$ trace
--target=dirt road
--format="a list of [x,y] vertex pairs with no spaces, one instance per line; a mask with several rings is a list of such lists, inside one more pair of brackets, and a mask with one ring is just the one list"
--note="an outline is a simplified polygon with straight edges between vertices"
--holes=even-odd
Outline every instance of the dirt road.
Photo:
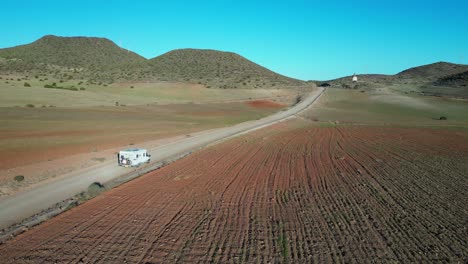
[[[0,200],[0,229],[5,228],[52,206],[57,203],[73,196],[85,190],[94,182],[104,183],[129,173],[131,169],[118,167],[115,160],[112,159],[92,167],[73,172],[57,181],[42,185],[27,191],[10,196]],[[228,138],[241,133],[261,128],[291,117],[307,108],[316,101],[325,90],[320,87],[296,105],[289,109],[259,120],[251,121],[225,128],[217,129],[191,137],[169,144],[155,148],[149,150],[152,155],[152,163],[145,167],[138,169],[140,173],[144,173],[145,169],[149,172],[154,164],[176,156],[202,147],[220,140]],[[138,147],[145,147],[144,144]]]

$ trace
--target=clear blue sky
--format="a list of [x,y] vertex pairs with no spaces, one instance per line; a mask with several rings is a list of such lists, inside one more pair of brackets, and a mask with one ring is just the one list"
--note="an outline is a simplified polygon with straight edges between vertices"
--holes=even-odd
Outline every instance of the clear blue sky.
[[468,1],[421,1],[417,0],[369,1],[260,1],[229,0],[197,1],[92,1],[88,0],[72,1],[42,1],[2,0],[2,10],[0,18],[0,48],[29,43],[47,34],[66,36],[95,36],[109,38],[118,44],[147,58],[151,58],[176,48],[204,48],[236,52],[253,61],[281,74],[305,80],[326,80],[356,73],[378,73],[393,74],[409,67],[440,61],[468,64]]

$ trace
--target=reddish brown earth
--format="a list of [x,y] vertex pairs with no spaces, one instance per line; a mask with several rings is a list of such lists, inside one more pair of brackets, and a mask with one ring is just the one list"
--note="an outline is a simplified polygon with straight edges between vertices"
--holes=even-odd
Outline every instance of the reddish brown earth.
[[267,100],[256,100],[252,101],[247,101],[246,104],[252,107],[257,108],[281,108],[287,106],[283,104],[282,104]]
[[[67,173],[90,166],[105,160],[109,160],[106,155],[110,150],[116,151],[130,146],[141,147],[149,142],[194,134],[215,128],[224,127],[250,120],[255,120],[273,113],[280,109],[251,107],[242,102],[227,103],[152,105],[117,107],[59,108],[0,108],[0,177],[0,198],[20,192],[39,184],[62,177]],[[24,176],[25,181],[19,182],[15,181],[14,177],[19,175]]]
[[188,262],[217,263],[284,263],[377,262],[392,263],[465,262],[468,257],[467,229],[468,209],[468,132],[431,129],[372,127],[316,127],[302,121],[291,121],[278,124],[206,149],[114,189],[31,230],[0,246],[0,253],[3,263],[105,262],[114,263],[184,263]]

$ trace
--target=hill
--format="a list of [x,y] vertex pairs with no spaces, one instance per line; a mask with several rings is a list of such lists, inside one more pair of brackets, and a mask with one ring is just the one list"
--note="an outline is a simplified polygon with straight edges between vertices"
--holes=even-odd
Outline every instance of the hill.
[[28,75],[50,77],[59,80],[81,80],[91,84],[120,82],[165,81],[178,81],[202,84],[209,88],[270,88],[276,86],[302,85],[304,82],[280,75],[250,61],[235,53],[212,50],[184,49],[172,51],[149,60],[135,53],[119,47],[113,42],[105,38],[85,37],[61,37],[48,35],[30,44],[23,45],[10,48],[0,49],[0,73],[7,74],[19,73]]
[[169,80],[173,80],[197,82],[215,88],[250,88],[271,87],[278,84],[285,85],[296,85],[303,84],[303,82],[277,74],[259,65],[254,63],[239,55],[231,52],[224,52],[213,50],[191,49],[179,49],[164,54],[150,60],[149,63],[151,70],[154,75],[163,77]]
[[441,86],[456,87],[464,86],[464,87],[468,86],[468,70],[464,72],[447,76],[440,78],[436,81],[433,84],[437,86]]
[[0,49],[0,57],[9,60],[21,61],[30,65],[29,68],[36,67],[46,64],[69,68],[75,68],[100,69],[98,70],[120,67],[125,64],[140,63],[145,61],[146,59],[130,51],[121,48],[111,41],[105,38],[85,37],[60,37],[49,35],[41,38],[33,43],[10,48]]
[[431,64],[410,68],[395,75],[398,77],[408,79],[423,79],[427,81],[434,80],[447,76],[460,73],[468,70],[468,65],[455,64],[451,63],[443,62],[439,62]]
[[330,85],[335,87],[349,89],[372,90],[382,88],[389,88],[406,93],[418,93],[426,95],[444,96],[468,98],[468,90],[467,79],[468,65],[456,64],[444,62],[438,62],[436,63],[410,68],[394,75],[370,74],[364,74],[358,75],[358,82],[352,82],[352,76],[345,77],[323,82],[316,82],[320,85]]

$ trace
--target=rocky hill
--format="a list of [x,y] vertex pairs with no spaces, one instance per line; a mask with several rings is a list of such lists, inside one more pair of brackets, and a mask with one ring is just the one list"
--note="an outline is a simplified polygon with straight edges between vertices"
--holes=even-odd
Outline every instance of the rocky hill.
[[158,76],[172,80],[189,81],[201,83],[214,88],[248,88],[271,87],[277,85],[296,85],[303,84],[303,82],[277,74],[259,65],[254,63],[239,55],[231,52],[224,52],[213,50],[187,49],[182,49],[178,50],[174,50],[150,60],[149,63],[153,75]]
[[319,85],[329,85],[340,88],[350,89],[371,90],[386,87],[390,87],[395,90],[399,90],[406,93],[420,93],[426,95],[444,96],[468,98],[468,87],[467,83],[468,65],[456,64],[444,62],[439,62],[411,68],[394,75],[368,74],[364,74],[358,75],[358,82],[352,82],[352,77],[350,76],[323,82],[315,82]]
[[78,69],[82,68],[91,69],[108,69],[122,66],[126,64],[139,63],[146,61],[146,59],[130,51],[121,48],[111,41],[105,38],[83,37],[60,37],[49,35],[41,38],[33,43],[10,48],[0,49],[0,57],[9,60],[21,61],[30,65],[29,68],[33,68],[43,64]]
[[105,38],[83,37],[60,37],[48,35],[32,43],[10,48],[0,49],[0,73],[24,73],[32,75],[49,76],[59,79],[77,79],[87,81],[91,83],[108,83],[124,81],[181,81],[202,84],[209,88],[270,88],[278,85],[285,86],[303,85],[304,82],[280,75],[250,61],[235,53],[212,50],[186,49],[175,50],[149,60],[135,53],[119,47],[111,41]]
[[447,76],[440,78],[432,84],[439,86],[457,87],[462,86],[467,87],[468,85],[468,71],[464,72]]
[[410,68],[395,75],[398,77],[406,79],[423,79],[427,81],[435,80],[443,77],[460,73],[468,70],[468,65],[455,64],[446,62],[439,62],[431,64]]

